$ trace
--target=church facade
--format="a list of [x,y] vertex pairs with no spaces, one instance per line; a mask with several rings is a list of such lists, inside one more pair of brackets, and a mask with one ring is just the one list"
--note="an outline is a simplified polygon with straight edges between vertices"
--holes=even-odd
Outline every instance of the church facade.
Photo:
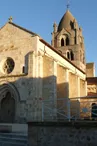
[[[80,97],[87,96],[86,66],[85,55],[84,41],[82,33],[82,29],[78,25],[76,19],[72,15],[68,9],[60,21],[58,28],[55,22],[54,25],[54,30],[52,34],[52,46],[45,41],[38,35],[17,25],[10,21],[1,28],[0,33],[0,123],[24,123],[36,121],[42,121],[43,112],[42,111],[43,105],[43,101],[48,100],[52,100],[54,107],[58,106],[57,100],[60,99],[76,98]],[[52,106],[50,103],[48,107]]]

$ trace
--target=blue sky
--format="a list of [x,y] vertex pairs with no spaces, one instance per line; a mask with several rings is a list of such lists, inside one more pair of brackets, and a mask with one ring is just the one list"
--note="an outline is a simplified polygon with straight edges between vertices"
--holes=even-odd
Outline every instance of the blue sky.
[[[36,33],[37,33],[44,39],[48,42],[50,43],[51,41],[51,33],[53,29],[53,23],[55,20],[57,24],[58,24],[60,20],[64,13],[65,13],[66,9],[67,0],[22,0],[1,0],[0,3],[0,27],[4,25],[8,20],[8,19],[11,15],[13,18],[13,22],[30,30]],[[83,31],[85,45],[86,51],[86,61],[89,62],[95,62],[96,68],[97,68],[97,23],[97,0],[70,0],[70,10],[77,20],[80,26],[82,27]]]

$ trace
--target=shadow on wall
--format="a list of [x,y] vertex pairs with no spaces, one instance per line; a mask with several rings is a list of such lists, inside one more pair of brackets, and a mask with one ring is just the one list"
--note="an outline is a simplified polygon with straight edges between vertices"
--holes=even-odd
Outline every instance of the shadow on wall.
[[[36,121],[41,121],[42,103],[41,101],[44,100],[52,100],[57,106],[61,106],[61,104],[64,104],[60,101],[59,103],[56,99],[57,98],[66,98],[68,95],[68,83],[58,84],[56,84],[56,78],[57,77],[53,76],[42,78],[28,78],[27,76],[21,77],[21,75],[17,81],[16,78],[18,77],[14,77],[15,82],[10,82],[11,78],[11,75],[10,77],[6,77],[6,78],[8,81],[9,82],[4,81],[4,77],[3,79],[2,85],[0,85],[0,123],[26,123],[28,119],[31,119],[32,118],[32,121],[36,119]],[[28,117],[32,116],[29,118]],[[64,92],[65,90],[65,94]]]
[[[56,76],[52,75],[53,73],[53,69],[52,71],[47,70],[47,77],[41,78],[34,78],[30,76],[33,76],[33,52],[29,52],[25,57],[25,64],[23,67],[23,72],[22,76],[21,74],[17,76],[12,75],[1,78],[2,85],[0,87],[0,122],[3,123],[25,123],[28,121],[41,121],[42,119],[42,100],[53,100],[54,102],[54,107],[55,105],[59,108],[64,103],[61,101],[57,101],[56,98],[67,98],[69,95],[69,85],[67,82],[61,83],[57,83],[57,79]],[[6,81],[2,83],[2,79],[4,81],[4,80],[6,77]],[[14,78],[14,80],[12,83],[12,79]],[[18,80],[17,78],[18,76]]]

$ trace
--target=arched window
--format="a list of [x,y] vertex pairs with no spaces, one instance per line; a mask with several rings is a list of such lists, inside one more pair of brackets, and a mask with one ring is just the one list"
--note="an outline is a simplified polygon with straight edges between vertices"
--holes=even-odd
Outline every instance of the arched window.
[[73,59],[74,61],[74,52],[73,54],[72,50],[68,50],[67,53],[67,58],[72,61]]
[[70,59],[70,52],[67,52],[67,58]]
[[23,66],[22,69],[22,73],[25,73],[25,66]]
[[74,39],[74,43],[76,44],[76,36]]
[[69,39],[70,38],[66,37],[66,46],[70,45],[69,44]]
[[72,51],[70,52],[71,60],[74,60],[74,55]]
[[61,42],[61,46],[64,46],[64,39],[62,37]]
[[92,105],[91,116],[93,118],[97,118],[97,104],[96,103],[92,103],[91,107]]
[[71,29],[74,29],[74,24],[71,20],[70,23]]

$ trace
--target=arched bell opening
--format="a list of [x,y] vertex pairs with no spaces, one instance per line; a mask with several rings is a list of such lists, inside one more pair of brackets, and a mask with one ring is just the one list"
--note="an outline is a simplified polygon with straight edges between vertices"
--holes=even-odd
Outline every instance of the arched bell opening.
[[66,46],[68,46],[70,44],[69,39],[70,38],[66,37]]
[[64,46],[64,39],[62,37],[61,42],[61,46]]

